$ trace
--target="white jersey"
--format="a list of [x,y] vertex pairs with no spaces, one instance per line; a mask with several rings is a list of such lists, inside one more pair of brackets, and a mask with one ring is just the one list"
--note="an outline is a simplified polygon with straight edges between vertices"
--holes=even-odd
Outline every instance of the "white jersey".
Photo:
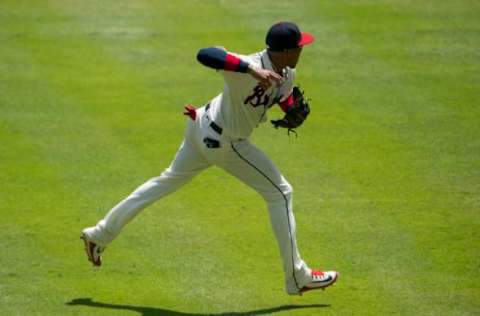
[[[210,101],[209,114],[212,120],[223,129],[222,135],[232,140],[245,139],[249,137],[255,127],[267,120],[267,110],[274,104],[287,98],[292,91],[295,73],[295,69],[286,68],[283,75],[285,80],[281,86],[272,85],[269,89],[265,90],[260,86],[258,81],[249,74],[230,71],[219,70],[223,73],[225,83],[223,92]],[[238,55],[234,55],[255,67],[266,69],[273,70],[272,64],[266,50],[248,56]]]

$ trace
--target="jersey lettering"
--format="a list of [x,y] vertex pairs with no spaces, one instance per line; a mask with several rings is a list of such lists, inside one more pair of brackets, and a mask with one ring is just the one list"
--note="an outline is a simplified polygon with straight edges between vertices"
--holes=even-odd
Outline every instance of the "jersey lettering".
[[249,104],[253,106],[253,107],[257,107],[261,105],[268,105],[270,100],[270,95],[264,93],[267,91],[261,86],[259,84],[253,89],[253,93],[247,97],[244,101],[244,105]]

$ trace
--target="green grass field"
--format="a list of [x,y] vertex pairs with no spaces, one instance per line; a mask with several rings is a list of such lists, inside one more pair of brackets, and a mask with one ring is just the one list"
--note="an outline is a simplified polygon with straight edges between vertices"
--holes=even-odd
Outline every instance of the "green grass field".
[[[0,315],[480,315],[480,2],[472,1],[170,1],[1,1],[0,11]],[[246,186],[215,167],[207,171],[179,191],[147,209],[128,226],[104,254],[104,266],[96,270],[86,261],[79,235],[82,228],[97,222],[109,209],[139,185],[168,166],[182,139],[186,119],[181,115],[183,103],[203,104],[223,87],[222,77],[194,60],[198,48],[221,45],[241,54],[263,50],[265,31],[278,20],[292,20],[316,36],[317,42],[303,51],[296,78],[311,99],[312,113],[296,139],[265,124],[255,132],[252,140],[272,158],[293,186],[299,245],[303,258],[312,266],[340,271],[341,277],[335,287],[295,297],[285,295],[280,259],[263,200]],[[270,118],[281,117],[281,111],[273,109]]]

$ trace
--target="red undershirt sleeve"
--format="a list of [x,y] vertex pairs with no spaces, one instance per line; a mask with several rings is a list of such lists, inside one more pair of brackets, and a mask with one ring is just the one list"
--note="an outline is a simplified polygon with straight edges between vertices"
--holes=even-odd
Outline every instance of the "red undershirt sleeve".
[[293,94],[290,94],[288,98],[287,98],[283,101],[279,102],[279,104],[283,112],[288,112],[291,107],[292,107],[294,103]]

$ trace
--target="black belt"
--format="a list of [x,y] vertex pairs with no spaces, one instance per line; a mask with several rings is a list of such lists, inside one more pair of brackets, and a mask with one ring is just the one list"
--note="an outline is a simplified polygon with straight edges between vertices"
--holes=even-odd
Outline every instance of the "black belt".
[[[211,121],[211,123],[209,125],[212,129],[220,135],[222,134],[223,130],[220,126],[215,123],[216,122]],[[206,111],[208,111],[210,107],[210,103],[208,103],[205,108]]]

